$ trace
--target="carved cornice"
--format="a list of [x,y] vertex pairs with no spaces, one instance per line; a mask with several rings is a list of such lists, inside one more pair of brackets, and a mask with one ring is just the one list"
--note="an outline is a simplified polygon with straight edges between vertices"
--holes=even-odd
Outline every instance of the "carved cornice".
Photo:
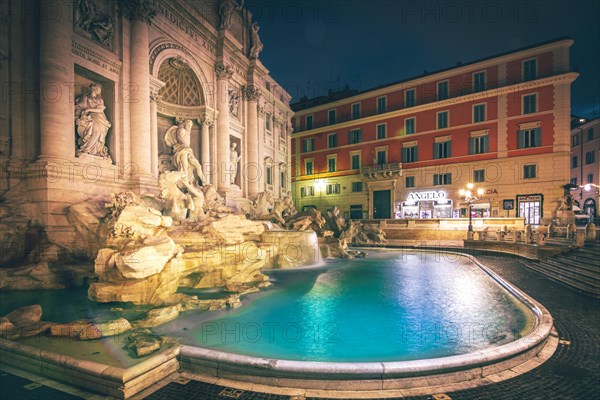
[[253,101],[257,101],[260,99],[261,95],[260,90],[254,85],[246,85],[242,90],[242,94],[245,100],[252,102]]
[[145,22],[151,25],[153,17],[156,17],[156,0],[121,0],[121,6],[122,14],[127,18],[133,21],[140,21]]
[[160,101],[162,98],[161,94],[160,96],[159,94],[159,90],[151,86],[149,96],[151,100],[151,101],[156,102]]
[[209,127],[213,125],[217,117],[218,113],[218,111],[211,108],[205,106],[200,112],[200,116],[197,120],[200,125],[205,125]]
[[233,71],[232,67],[223,63],[220,62],[215,64],[215,71],[217,78],[217,80],[227,79],[228,81],[233,75]]

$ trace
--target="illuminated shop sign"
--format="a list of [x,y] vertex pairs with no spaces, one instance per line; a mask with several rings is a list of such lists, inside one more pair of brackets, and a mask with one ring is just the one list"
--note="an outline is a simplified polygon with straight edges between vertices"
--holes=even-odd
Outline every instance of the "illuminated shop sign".
[[410,192],[407,197],[407,202],[427,201],[445,199],[446,197],[446,192],[442,191],[426,191],[424,192]]

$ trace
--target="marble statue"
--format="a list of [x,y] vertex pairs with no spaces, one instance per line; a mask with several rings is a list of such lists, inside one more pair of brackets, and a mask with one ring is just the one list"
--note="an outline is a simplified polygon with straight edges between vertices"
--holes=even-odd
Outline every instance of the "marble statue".
[[230,149],[230,183],[232,184],[236,184],[236,180],[238,167],[239,162],[242,156],[237,154],[239,153],[236,151],[237,143],[233,142],[231,142]]
[[229,29],[231,26],[233,13],[242,9],[244,4],[244,0],[242,2],[239,6],[234,0],[221,0],[219,4],[219,10],[220,22],[219,29],[224,30]]
[[[185,120],[179,124],[168,129],[164,138],[165,144],[173,149],[173,160],[176,167],[182,173],[187,184],[192,185],[199,183],[201,186],[204,179],[201,165],[194,155],[190,146],[191,130],[193,123],[191,120]],[[197,178],[193,175],[195,171]]]
[[229,92],[229,106],[230,114],[237,118],[239,117],[239,105],[240,95],[239,91],[234,89],[230,89]]
[[76,10],[76,24],[91,35],[92,39],[106,46],[110,46],[114,30],[112,17],[98,11],[95,3],[89,0],[79,0]]
[[77,155],[83,154],[87,154],[104,158],[110,159],[109,153],[105,145],[105,140],[111,124],[108,120],[104,112],[105,109],[104,102],[101,96],[101,86],[96,83],[91,83],[85,92],[75,100],[75,111],[77,131],[79,138],[77,142],[78,146]]
[[250,53],[250,58],[253,59],[259,58],[258,57],[264,46],[258,34],[260,27],[256,22],[254,22],[251,28],[252,48],[251,46]]

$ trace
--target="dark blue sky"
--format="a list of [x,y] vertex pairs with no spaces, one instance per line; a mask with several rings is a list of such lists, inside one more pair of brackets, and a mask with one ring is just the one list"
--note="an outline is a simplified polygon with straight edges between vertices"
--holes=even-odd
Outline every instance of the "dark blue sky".
[[572,113],[587,117],[600,116],[600,2],[591,0],[569,1],[475,1],[333,0],[246,0],[245,7],[251,11],[261,26],[261,38],[265,46],[260,58],[276,80],[287,89],[296,101],[302,96],[314,97],[347,84],[356,89],[362,90],[429,72],[453,66],[459,61],[467,62],[564,36],[572,37],[576,42],[571,48],[571,65],[579,68],[580,76],[572,85]]

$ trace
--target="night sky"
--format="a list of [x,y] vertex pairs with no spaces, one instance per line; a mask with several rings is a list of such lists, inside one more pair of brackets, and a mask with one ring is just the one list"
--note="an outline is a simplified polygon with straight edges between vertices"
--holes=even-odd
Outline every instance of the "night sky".
[[326,94],[329,89],[337,90],[347,84],[354,89],[363,90],[430,72],[454,66],[460,61],[464,63],[564,36],[569,36],[576,41],[571,48],[571,66],[578,69],[580,76],[572,85],[572,114],[589,118],[600,115],[600,1],[473,1],[335,0],[246,0],[245,6],[259,23],[264,48],[261,59],[272,75],[293,96],[292,103],[304,96],[310,98]]

